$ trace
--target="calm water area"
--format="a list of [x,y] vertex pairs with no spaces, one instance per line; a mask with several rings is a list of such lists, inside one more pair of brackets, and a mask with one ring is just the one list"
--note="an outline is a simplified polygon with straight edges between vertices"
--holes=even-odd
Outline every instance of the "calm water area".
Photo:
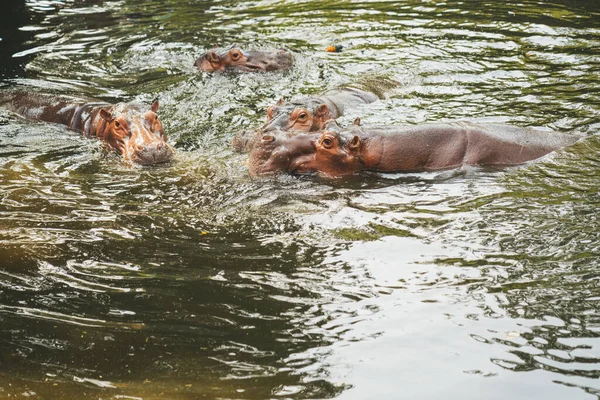
[[[89,97],[110,101],[160,102],[159,115],[177,155],[173,163],[146,168],[127,165],[96,142],[57,125],[29,121],[0,109],[0,398],[59,399],[582,399],[600,399],[600,1],[446,1],[114,0],[4,0],[0,17],[0,89],[17,88]],[[284,98],[316,94],[345,84],[376,91],[382,100],[353,109],[339,120],[344,126],[360,115],[363,125],[465,121],[497,123],[581,133],[586,139],[535,162],[505,169],[474,168],[419,174],[363,174],[342,179],[305,176],[249,177],[246,155],[233,152],[230,142],[236,132],[263,124],[266,107]],[[291,49],[296,64],[287,72],[244,74],[207,74],[191,66],[198,55],[215,46],[225,48],[235,44],[248,49]],[[340,54],[323,51],[331,43],[344,46]]]

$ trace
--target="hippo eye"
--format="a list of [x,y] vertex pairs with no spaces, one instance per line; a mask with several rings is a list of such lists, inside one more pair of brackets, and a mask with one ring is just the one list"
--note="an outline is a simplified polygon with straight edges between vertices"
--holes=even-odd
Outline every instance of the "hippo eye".
[[331,138],[327,137],[327,138],[322,139],[321,144],[326,148],[331,148],[333,145],[333,140]]
[[263,141],[267,142],[271,142],[275,140],[275,138],[271,135],[264,135],[262,138]]
[[239,52],[235,51],[231,53],[231,56],[234,61],[236,61],[240,59],[241,55]]
[[121,124],[120,125],[119,121],[115,121],[114,124],[116,128],[120,128]]
[[297,119],[300,121],[305,121],[307,118],[308,117],[306,113],[304,112],[300,114]]

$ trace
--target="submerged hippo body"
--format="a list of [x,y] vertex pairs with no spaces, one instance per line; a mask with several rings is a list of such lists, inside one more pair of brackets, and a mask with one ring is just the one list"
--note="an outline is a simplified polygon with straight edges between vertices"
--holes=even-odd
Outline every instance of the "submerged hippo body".
[[343,115],[348,108],[356,107],[363,104],[373,103],[379,99],[375,94],[355,88],[338,88],[326,92],[320,95],[300,98],[289,102],[279,101],[277,105],[267,107],[267,122],[259,129],[242,131],[233,138],[232,144],[234,149],[239,152],[250,151],[255,142],[262,134],[277,131],[313,132],[323,130],[328,120],[335,119]]
[[467,123],[433,124],[406,127],[392,126],[365,128],[355,126],[335,132],[329,130],[319,134],[306,135],[305,141],[293,141],[281,135],[272,140],[273,135],[266,135],[251,153],[249,165],[251,174],[260,175],[282,172],[303,173],[317,173],[332,177],[352,174],[362,171],[397,172],[407,172],[430,171],[456,168],[466,165],[510,166],[536,159],[565,146],[575,143],[582,137],[569,134],[534,130],[504,125],[483,125]]
[[289,69],[293,64],[292,54],[282,48],[274,51],[244,51],[238,48],[232,48],[227,51],[221,53],[211,50],[203,54],[195,61],[194,66],[203,71],[208,72],[234,71],[251,72],[264,72]]
[[110,147],[122,155],[125,160],[145,165],[166,162],[174,156],[174,150],[166,141],[166,137],[161,122],[156,114],[159,105],[157,100],[148,109],[144,109],[137,105],[128,103],[111,104],[103,102],[49,94],[18,92],[2,92],[0,96],[0,105],[26,118],[38,121],[62,124],[73,130],[83,133],[87,138],[96,138],[103,141]]

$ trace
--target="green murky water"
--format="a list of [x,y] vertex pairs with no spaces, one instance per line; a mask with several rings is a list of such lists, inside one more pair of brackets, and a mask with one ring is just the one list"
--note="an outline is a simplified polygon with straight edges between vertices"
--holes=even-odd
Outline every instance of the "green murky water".
[[[152,168],[129,168],[97,144],[59,126],[26,121],[0,110],[0,398],[80,399],[313,398],[370,399],[591,399],[600,397],[600,212],[600,112],[600,7],[596,1],[443,2],[63,0],[10,1],[1,19],[0,70],[4,84],[111,100],[161,101],[160,115],[178,154],[176,163]],[[499,171],[472,169],[431,174],[366,175],[340,180],[285,176],[267,179],[250,179],[244,157],[231,151],[229,142],[236,131],[262,124],[266,107],[279,99],[316,93],[349,83],[382,91],[384,100],[352,111],[340,120],[347,124],[360,114],[363,124],[398,124],[458,120],[493,122],[583,132],[586,140],[530,165]],[[286,73],[213,75],[198,73],[191,64],[204,49],[236,43],[250,49],[287,47],[295,53],[295,67]],[[342,44],[345,51],[333,55],[322,50],[331,43]]]

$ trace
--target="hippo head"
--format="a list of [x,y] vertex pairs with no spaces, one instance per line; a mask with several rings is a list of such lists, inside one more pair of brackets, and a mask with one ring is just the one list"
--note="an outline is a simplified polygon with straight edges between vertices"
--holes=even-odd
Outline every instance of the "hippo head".
[[315,155],[315,141],[319,135],[317,134],[298,134],[295,132],[287,132],[278,130],[263,134],[256,139],[249,156],[249,170],[251,175],[270,175],[282,172],[303,172],[302,165],[312,159]]
[[154,101],[149,110],[143,110],[136,105],[125,103],[118,103],[110,107],[101,109],[98,114],[104,122],[104,126],[97,136],[122,155],[125,160],[144,165],[167,162],[174,156],[174,150],[166,141],[166,137],[161,122],[156,113],[159,106],[158,101]]
[[329,177],[335,177],[353,174],[361,170],[361,163],[359,155],[361,144],[359,137],[355,135],[349,140],[343,140],[339,133],[329,130],[322,133],[316,140],[314,145],[315,151],[314,156],[309,158],[307,157],[297,163],[295,172],[315,172],[321,175]]
[[207,52],[202,55],[195,61],[194,66],[206,72],[215,72],[229,70],[234,70],[247,72],[260,71],[270,71],[288,69],[292,66],[293,61],[291,55],[288,51],[281,49],[274,51],[244,51],[238,48],[232,48],[224,53],[218,54],[213,50]]
[[306,104],[305,102],[293,103],[285,103],[282,99],[274,106],[267,107],[267,122],[259,129],[264,132],[268,132],[273,129],[288,130],[293,130],[305,132],[312,132],[324,129],[327,121],[333,118],[331,114],[328,106],[324,103]]

